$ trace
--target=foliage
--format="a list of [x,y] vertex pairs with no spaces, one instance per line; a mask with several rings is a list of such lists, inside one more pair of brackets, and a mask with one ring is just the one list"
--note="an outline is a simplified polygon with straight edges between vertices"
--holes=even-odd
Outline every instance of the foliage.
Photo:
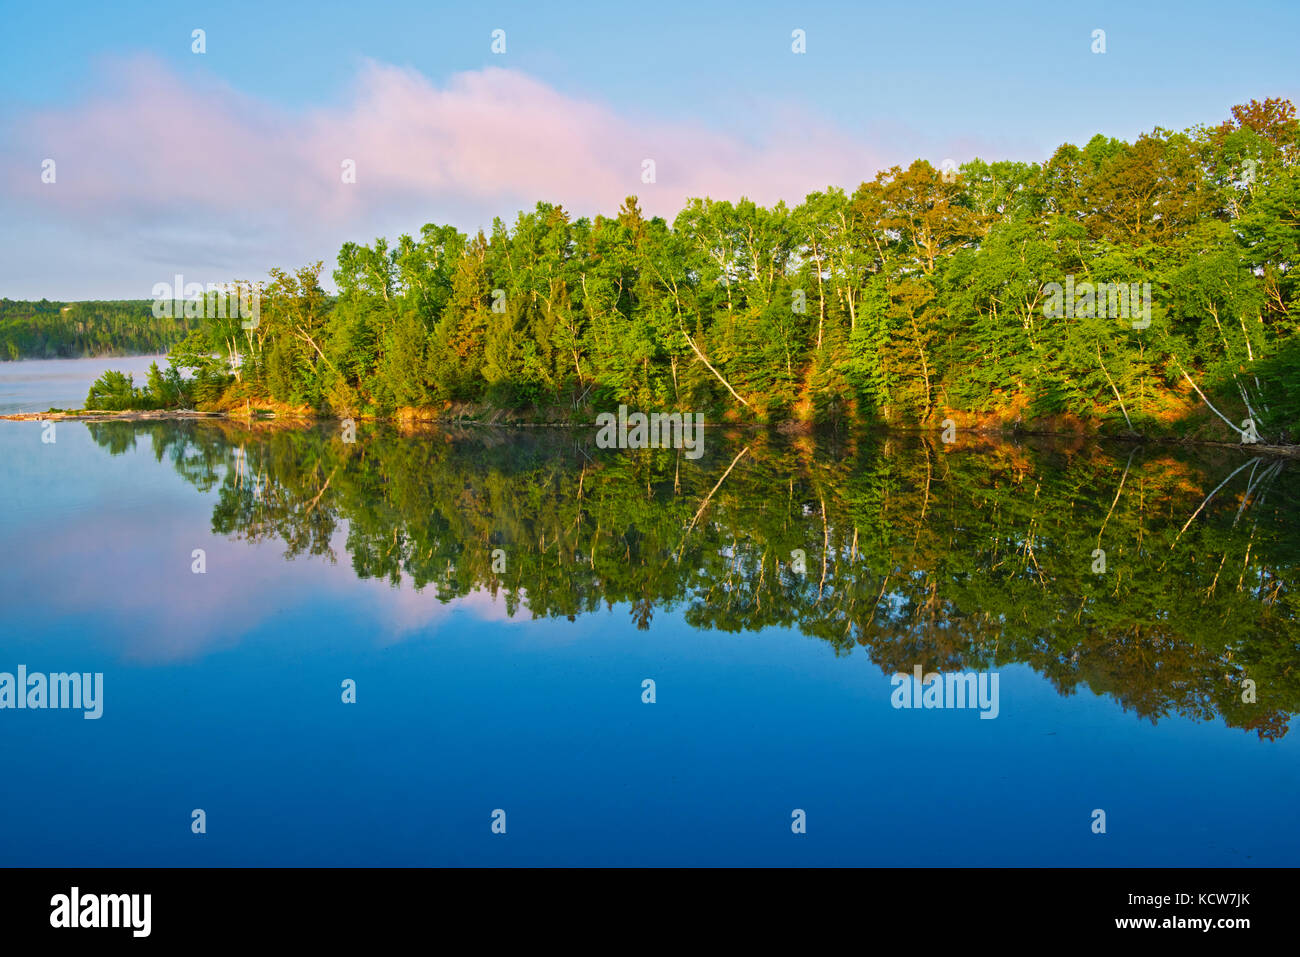
[[[831,186],[792,208],[693,198],[673,221],[644,217],[633,196],[613,216],[578,218],[547,202],[471,237],[449,226],[426,225],[418,236],[343,246],[333,274],[339,295],[332,301],[319,284],[322,263],[270,274],[255,328],[229,318],[204,320],[171,354],[202,381],[201,397],[261,398],[335,414],[391,415],[404,408],[507,407],[589,420],[591,411],[617,405],[702,412],[716,418],[918,424],[1067,423],[1120,432],[1161,433],[1179,421],[1209,438],[1247,438],[1246,418],[1263,438],[1288,440],[1300,391],[1295,349],[1300,243],[1300,127],[1287,100],[1242,105],[1221,125],[1176,132],[1157,129],[1129,143],[1097,135],[1082,147],[1065,143],[1044,164],[973,160],[949,175],[922,161],[882,171],[850,193]],[[1052,311],[1053,284],[1079,290],[1064,314]]]
[[113,370],[105,371],[90,387],[85,404],[85,410],[114,411],[164,409],[188,407],[194,403],[194,382],[184,378],[175,364],[171,364],[165,372],[154,361],[149,368],[144,388],[135,387],[132,375]]
[[0,299],[0,360],[61,358],[164,353],[184,337],[195,320],[184,317],[154,317],[151,301],[26,302]]
[[[91,423],[94,440],[116,454],[148,435],[156,455],[213,498],[212,529],[239,540],[282,543],[287,557],[314,555],[332,560],[341,544],[357,576],[433,588],[443,602],[483,589],[502,597],[511,614],[569,618],[617,606],[643,629],[662,611],[678,611],[695,627],[738,633],[798,627],[844,654],[861,651],[884,672],[977,670],[1021,662],[1048,676],[1063,695],[1089,689],[1153,721],[1172,714],[1211,718],[1272,738],[1282,735],[1300,706],[1300,536],[1296,535],[1297,472],[1281,460],[1249,459],[1232,450],[1191,451],[1123,446],[1114,452],[1046,443],[947,446],[913,434],[852,443],[836,432],[791,440],[746,434],[744,449],[711,428],[704,457],[694,462],[675,450],[600,450],[587,430],[409,434],[363,424],[350,444],[334,429],[253,429],[228,422]],[[1258,702],[1242,701],[1246,678],[1258,687]],[[493,559],[496,548],[507,557],[503,572]]]

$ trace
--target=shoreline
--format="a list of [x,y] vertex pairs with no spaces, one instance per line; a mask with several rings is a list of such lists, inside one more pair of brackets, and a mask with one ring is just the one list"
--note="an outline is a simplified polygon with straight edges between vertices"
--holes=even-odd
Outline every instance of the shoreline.
[[[337,417],[299,414],[265,413],[254,415],[224,411],[173,410],[112,411],[92,410],[14,413],[0,415],[0,421],[72,422],[222,420],[238,423],[279,422],[306,427],[321,423],[343,421]],[[966,427],[962,432],[983,438],[1002,439],[1033,436],[1083,440],[1216,448],[1229,448],[1290,458],[1300,458],[1300,444],[1279,445],[1264,443],[1247,444],[1167,436],[1151,436],[1132,433],[1107,433],[1080,431],[1058,431],[1023,429],[1010,430]],[[555,429],[598,428],[597,423],[500,421],[464,418],[434,419],[419,419],[419,425],[436,427],[531,428]],[[816,430],[811,424],[784,422],[770,425],[738,422],[704,423],[705,428],[772,430],[787,433],[810,433]],[[911,426],[863,426],[866,431],[925,434],[943,431]],[[383,422],[398,425],[411,420],[390,420],[358,416],[356,422]]]
[[150,410],[110,411],[84,410],[82,411],[67,411],[23,413],[12,413],[0,415],[0,420],[15,421],[134,421],[174,419],[236,418],[224,412],[202,412],[191,410]]

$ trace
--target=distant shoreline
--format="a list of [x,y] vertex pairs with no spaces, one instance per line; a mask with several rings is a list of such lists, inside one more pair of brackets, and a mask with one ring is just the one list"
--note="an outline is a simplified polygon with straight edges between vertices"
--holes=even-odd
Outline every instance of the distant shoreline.
[[100,360],[142,359],[167,360],[168,352],[121,352],[91,353],[68,356],[20,356],[16,358],[11,358],[7,356],[0,356],[0,363],[16,365],[27,362],[79,362]]

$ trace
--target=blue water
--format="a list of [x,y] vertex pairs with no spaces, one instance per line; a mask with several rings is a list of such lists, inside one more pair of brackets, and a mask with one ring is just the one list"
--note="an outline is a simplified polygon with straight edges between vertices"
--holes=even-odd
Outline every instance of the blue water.
[[[211,531],[216,490],[202,491],[156,460],[149,437],[113,457],[92,441],[85,424],[60,423],[54,444],[43,444],[38,423],[0,422],[0,602],[0,670],[104,672],[103,718],[87,721],[76,711],[0,710],[0,864],[24,866],[197,865],[799,865],[1294,865],[1300,857],[1295,811],[1300,782],[1296,734],[1269,743],[1219,722],[1168,716],[1154,724],[1087,690],[1065,697],[1026,664],[1002,666],[999,719],[982,721],[974,710],[895,710],[888,676],[861,653],[837,657],[827,644],[787,628],[735,634],[691,628],[678,611],[659,611],[650,630],[637,630],[623,604],[572,620],[513,617],[484,591],[442,604],[429,589],[356,578],[347,560],[345,527],[334,532],[336,559],[283,557],[284,543],[237,541]],[[1107,834],[1091,833],[1092,809],[1107,811]],[[206,549],[207,573],[191,573],[191,551]],[[191,833],[191,811],[206,811],[207,833]],[[341,702],[341,681],[357,682],[357,703]],[[807,834],[791,832],[793,810],[807,812]],[[640,700],[645,677],[657,682],[657,703]],[[491,833],[495,809],[506,811],[506,834]]]

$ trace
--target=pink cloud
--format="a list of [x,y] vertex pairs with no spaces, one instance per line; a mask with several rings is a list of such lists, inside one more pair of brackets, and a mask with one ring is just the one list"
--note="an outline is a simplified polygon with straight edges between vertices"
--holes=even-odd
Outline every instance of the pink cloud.
[[[439,630],[455,617],[504,625],[529,621],[525,600],[512,618],[503,598],[481,589],[443,603],[432,585],[417,592],[408,578],[395,588],[386,580],[358,579],[348,560],[345,529],[332,540],[336,561],[309,555],[286,562],[283,542],[273,540],[255,543],[198,531],[183,521],[164,522],[143,537],[138,531],[139,513],[112,510],[96,516],[88,529],[84,519],[52,525],[44,519],[13,531],[14,553],[24,555],[24,563],[9,570],[5,591],[11,595],[41,595],[49,615],[35,616],[42,626],[56,626],[62,616],[93,615],[100,626],[88,637],[121,660],[152,665],[191,660],[238,646],[276,616],[319,616],[320,609],[346,600],[369,625],[363,633],[347,633],[348,639],[375,646],[387,646],[417,637],[437,640]],[[42,627],[30,632],[16,629],[8,637],[17,652],[32,653],[40,649]],[[205,549],[206,574],[192,573],[192,549]],[[321,634],[335,639],[328,615]]]
[[[612,213],[626,195],[637,194],[648,212],[672,217],[689,196],[798,201],[809,191],[834,183],[851,189],[885,162],[879,152],[841,132],[792,115],[774,117],[769,133],[755,142],[689,123],[621,116],[608,105],[567,95],[517,71],[492,68],[455,75],[442,87],[416,71],[368,61],[358,75],[354,94],[347,103],[295,114],[246,96],[225,84],[189,82],[148,59],[111,63],[98,94],[76,107],[33,113],[16,121],[6,165],[35,169],[46,156],[58,162],[58,186],[48,187],[32,175],[14,175],[21,197],[63,217],[88,221],[109,216],[156,225],[171,218],[193,216],[232,232],[274,229],[339,239],[371,236],[363,230],[400,214],[410,230],[452,212],[462,229],[486,224],[497,214],[507,219],[541,199],[560,203],[575,214]],[[341,183],[341,163],[355,160],[357,183]],[[657,183],[641,182],[644,159],[656,161]]]
[[[878,120],[869,132],[848,118],[826,117],[802,102],[738,104],[736,122],[711,125],[684,119],[630,115],[605,102],[566,93],[519,71],[492,68],[460,73],[438,84],[417,71],[370,61],[362,65],[347,96],[323,107],[293,110],[243,93],[222,80],[178,74],[154,59],[111,60],[100,67],[93,93],[73,105],[16,115],[0,133],[0,239],[11,246],[0,272],[7,295],[23,298],[148,298],[154,284],[180,273],[193,282],[264,278],[268,269],[324,260],[326,286],[341,243],[417,233],[423,223],[449,223],[471,234],[542,200],[560,204],[574,216],[614,213],[627,195],[637,195],[646,214],[672,219],[690,197],[796,203],[808,193],[834,184],[850,191],[880,168],[924,156],[937,166],[947,157],[1007,156],[1007,145],[979,135],[935,138],[905,124]],[[57,183],[40,182],[45,157],[57,162]],[[642,162],[655,160],[656,183],[642,183]],[[343,160],[356,162],[356,183],[342,183]]]

